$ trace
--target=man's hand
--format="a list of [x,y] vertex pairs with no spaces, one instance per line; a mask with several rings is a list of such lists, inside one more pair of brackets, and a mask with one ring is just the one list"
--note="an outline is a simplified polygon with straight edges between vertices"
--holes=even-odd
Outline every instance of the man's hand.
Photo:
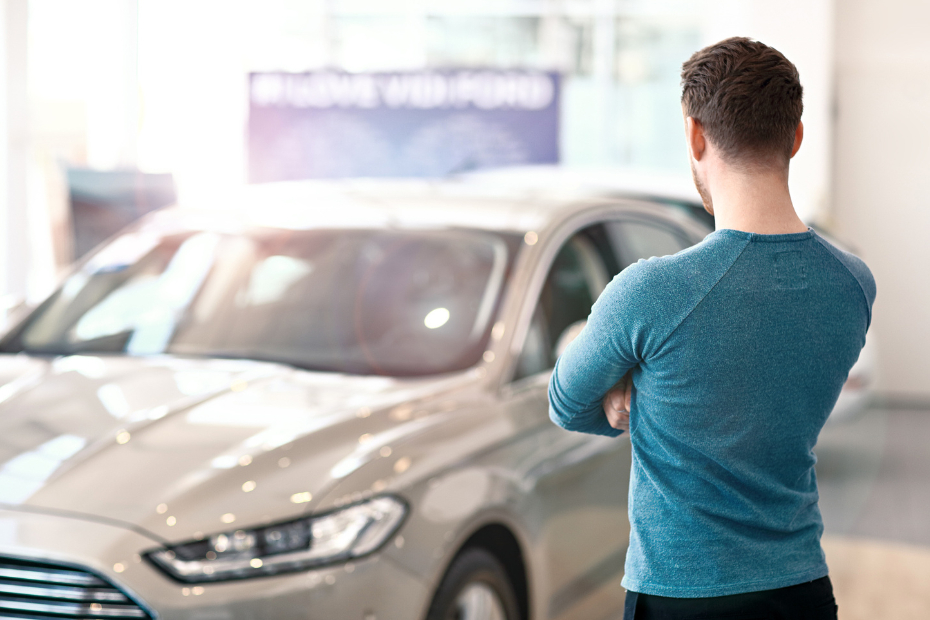
[[630,371],[622,377],[620,381],[605,395],[603,402],[603,408],[606,416],[611,427],[628,432],[629,428],[630,411],[633,385]]

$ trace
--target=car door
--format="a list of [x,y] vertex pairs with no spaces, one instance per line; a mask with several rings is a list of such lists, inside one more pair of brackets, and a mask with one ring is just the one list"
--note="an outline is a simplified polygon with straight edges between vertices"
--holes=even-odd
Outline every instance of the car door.
[[672,254],[692,245],[686,233],[671,223],[658,218],[619,214],[580,230],[565,242],[547,269],[546,279],[537,298],[508,389],[509,405],[537,418],[541,425],[533,440],[535,451],[525,471],[534,493],[535,510],[545,522],[536,550],[541,569],[536,577],[546,595],[536,606],[546,608],[545,618],[601,618],[622,607],[624,590],[620,585],[629,533],[627,506],[630,458],[629,440],[625,437],[613,439],[568,432],[554,426],[548,419],[547,387],[559,340],[564,332],[577,321],[586,319],[592,304],[612,276],[639,259]]
[[537,543],[532,551],[536,556],[534,582],[541,597],[535,606],[541,618],[600,618],[622,608],[623,592],[620,583],[628,536],[626,505],[629,474],[629,441],[569,432],[555,426],[548,418],[547,388],[559,340],[572,325],[587,318],[592,305],[617,268],[616,261],[599,247],[608,242],[604,230],[596,226],[583,229],[567,239],[546,269],[546,277],[530,311],[529,327],[516,360],[513,376],[503,393],[510,414],[533,418],[534,432],[527,440],[521,470],[525,489],[529,489],[527,513],[540,520]]

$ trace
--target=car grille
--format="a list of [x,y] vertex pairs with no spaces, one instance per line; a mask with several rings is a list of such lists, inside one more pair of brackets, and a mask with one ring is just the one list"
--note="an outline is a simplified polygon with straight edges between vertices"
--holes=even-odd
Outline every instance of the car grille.
[[51,563],[0,557],[0,620],[48,619],[52,618],[65,619],[73,618],[88,619],[106,618],[111,619],[150,619],[151,615],[107,581],[85,570]]

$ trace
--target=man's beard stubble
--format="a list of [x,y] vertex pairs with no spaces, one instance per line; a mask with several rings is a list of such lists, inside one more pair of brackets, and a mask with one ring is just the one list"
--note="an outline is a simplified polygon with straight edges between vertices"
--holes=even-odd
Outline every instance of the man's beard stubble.
[[693,159],[690,163],[692,178],[698,192],[702,200],[704,208],[709,214],[714,215],[712,198],[710,194],[705,186],[698,176],[695,169]]

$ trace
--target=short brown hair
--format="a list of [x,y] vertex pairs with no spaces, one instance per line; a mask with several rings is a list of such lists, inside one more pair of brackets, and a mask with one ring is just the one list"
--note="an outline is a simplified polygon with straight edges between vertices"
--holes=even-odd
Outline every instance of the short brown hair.
[[682,101],[684,112],[700,122],[709,141],[720,150],[724,159],[732,163],[749,164],[788,163],[794,145],[795,133],[802,115],[802,88],[796,67],[780,52],[759,42],[742,37],[733,37],[707,47],[693,54],[681,67]]

